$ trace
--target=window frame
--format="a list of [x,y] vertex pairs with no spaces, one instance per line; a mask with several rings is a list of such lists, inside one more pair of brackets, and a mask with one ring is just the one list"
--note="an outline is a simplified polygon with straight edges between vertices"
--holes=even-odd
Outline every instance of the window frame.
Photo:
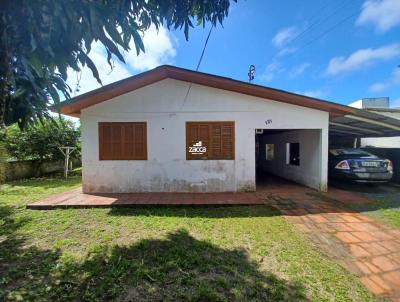
[[[98,122],[98,151],[99,161],[111,161],[130,160],[128,161],[135,160],[148,160],[147,132],[147,122]],[[144,128],[144,139],[143,137],[144,152],[143,156],[132,155],[131,157],[121,155],[120,157],[116,157],[112,158],[105,156],[104,151],[104,140],[102,139],[102,135],[103,127],[109,125],[119,125],[123,126],[128,124],[131,125],[142,125]],[[121,139],[121,150],[123,150],[122,145],[126,143],[126,141],[124,138],[124,130],[122,130]],[[136,144],[132,141],[133,146]],[[123,151],[120,152],[123,153]]]
[[[287,165],[296,166],[300,166],[301,162],[300,142],[292,142],[290,143],[286,143],[286,163]],[[295,146],[293,145],[298,145],[298,160],[299,161],[295,162],[291,159],[295,158],[292,155],[292,146]]]
[[[265,146],[265,160],[267,161],[271,161],[275,160],[275,144],[273,143],[266,143]],[[272,148],[269,147],[272,146]]]
[[[235,121],[186,121],[185,125],[186,139],[185,149],[186,156],[186,160],[235,160],[236,139],[235,132]],[[210,147],[212,144],[212,125],[220,124],[221,126],[229,124],[232,128],[232,142],[231,140],[232,147],[231,158],[216,158],[212,156],[207,155],[207,158],[201,157],[194,157],[190,154],[189,149],[191,140],[190,139],[190,134],[188,130],[191,125],[208,125],[209,129],[209,138],[210,140],[208,148],[211,150],[213,149]],[[222,133],[221,136],[222,139]]]

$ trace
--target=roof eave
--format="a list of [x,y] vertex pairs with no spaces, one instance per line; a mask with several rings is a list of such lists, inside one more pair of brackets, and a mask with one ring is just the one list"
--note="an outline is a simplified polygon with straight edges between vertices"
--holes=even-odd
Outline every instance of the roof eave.
[[72,116],[79,117],[81,110],[101,102],[108,100],[154,83],[167,78],[188,82],[200,85],[234,92],[253,96],[275,101],[279,101],[295,105],[328,112],[333,116],[355,113],[356,109],[354,108],[284,91],[252,84],[227,78],[184,69],[166,65],[163,65],[151,70],[105,86],[87,93],[81,95],[61,104],[61,113]]
[[155,69],[122,80],[108,85],[81,95],[61,104],[60,110],[62,114],[79,117],[81,109],[83,109],[104,101],[108,100],[151,84],[164,79],[168,77],[167,71],[162,69],[153,72],[151,72],[157,70]]

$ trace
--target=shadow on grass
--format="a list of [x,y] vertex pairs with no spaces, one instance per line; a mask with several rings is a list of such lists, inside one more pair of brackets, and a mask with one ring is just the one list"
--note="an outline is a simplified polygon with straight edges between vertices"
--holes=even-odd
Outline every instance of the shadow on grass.
[[81,183],[81,176],[71,176],[66,180],[62,177],[57,175],[53,177],[33,178],[14,181],[8,182],[7,181],[7,185],[12,186],[24,187],[29,188],[35,187],[38,188],[49,189],[58,188],[63,185],[72,186],[77,185]]
[[368,198],[371,202],[367,203],[353,204],[347,205],[352,209],[359,212],[363,212],[374,211],[382,209],[400,209],[400,187],[390,184],[361,184],[335,180],[330,182],[330,185],[341,190],[346,191],[352,194],[360,195]]
[[387,197],[375,197],[370,203],[366,204],[359,204],[349,205],[350,208],[355,211],[360,212],[372,212],[382,210],[393,210],[393,213],[398,212],[398,216],[400,217],[400,195],[393,197],[385,196]]
[[400,187],[393,185],[389,183],[358,183],[347,181],[331,179],[329,181],[329,185],[336,188],[346,191],[363,194],[400,194]]
[[22,227],[26,221],[14,221],[11,208],[1,208],[0,214],[3,224],[0,231],[0,300],[91,301],[105,301],[109,300],[136,301],[240,301],[248,300],[257,301],[306,301],[303,286],[281,279],[269,272],[261,271],[258,263],[250,260],[245,251],[240,249],[230,250],[221,248],[208,242],[196,239],[183,229],[169,234],[166,238],[141,240],[131,246],[116,246],[98,245],[80,260],[56,250],[43,250],[33,246],[28,246],[26,239],[18,235],[18,229]]
[[111,208],[108,214],[115,216],[148,216],[171,217],[186,217],[191,218],[195,217],[214,218],[223,218],[242,217],[244,218],[249,217],[265,217],[280,216],[281,214],[278,210],[267,205],[263,205],[247,206],[243,205],[237,206],[230,205],[222,206],[206,206],[202,205],[200,206],[175,206],[171,207],[167,206],[152,206],[124,208],[125,207],[115,207]]
[[289,194],[273,193],[266,195],[266,201],[280,210],[286,215],[291,216],[302,216],[311,214],[334,213],[348,213],[349,211],[358,212],[371,212],[379,210],[392,210],[393,214],[400,210],[400,187],[389,184],[372,185],[370,184],[356,184],[343,181],[333,181],[331,180],[329,184],[330,188],[328,193],[320,192],[312,190],[295,190],[289,191]]

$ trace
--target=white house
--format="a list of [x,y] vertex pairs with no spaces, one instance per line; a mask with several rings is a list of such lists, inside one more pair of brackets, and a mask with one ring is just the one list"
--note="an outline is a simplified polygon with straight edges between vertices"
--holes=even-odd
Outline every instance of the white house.
[[61,113],[80,117],[82,130],[83,191],[87,193],[104,192],[201,192],[252,191],[256,189],[256,168],[322,191],[327,190],[327,166],[329,118],[356,113],[356,109],[287,92],[216,76],[169,66],[162,66],[152,70],[112,84],[82,95],[62,104]]

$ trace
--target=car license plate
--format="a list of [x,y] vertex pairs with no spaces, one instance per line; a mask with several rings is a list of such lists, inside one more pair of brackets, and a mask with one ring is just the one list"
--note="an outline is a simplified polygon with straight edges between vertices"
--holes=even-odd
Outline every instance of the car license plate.
[[362,166],[365,167],[376,167],[380,164],[377,162],[362,162]]

